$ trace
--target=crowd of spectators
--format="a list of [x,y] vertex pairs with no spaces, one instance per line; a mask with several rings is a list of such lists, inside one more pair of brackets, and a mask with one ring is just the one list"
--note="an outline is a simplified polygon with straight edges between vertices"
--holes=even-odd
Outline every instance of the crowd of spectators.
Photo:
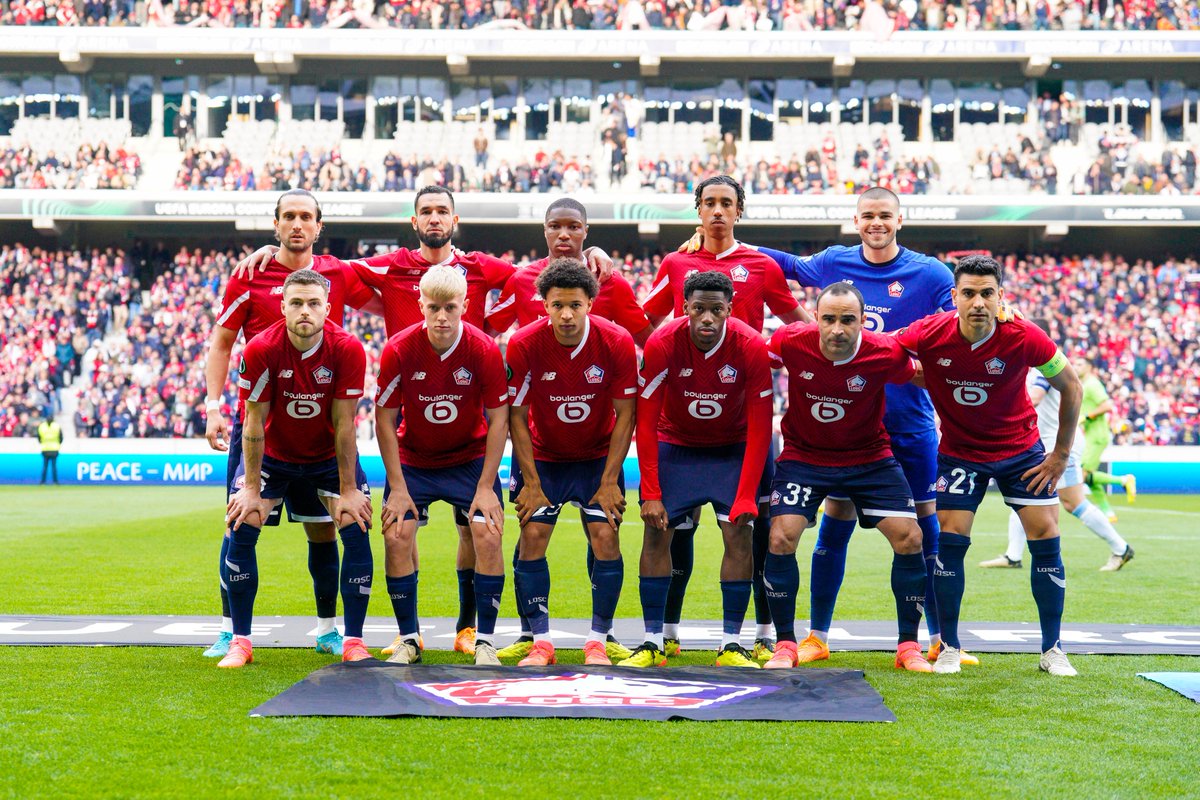
[[142,171],[140,158],[132,151],[101,142],[95,145],[83,144],[72,154],[58,154],[52,150],[40,155],[29,145],[10,145],[0,149],[0,189],[133,189]]
[[1196,193],[1200,188],[1197,182],[1197,154],[1194,148],[1178,145],[1168,147],[1151,157],[1137,151],[1138,139],[1127,133],[1104,133],[1099,142],[1100,155],[1083,172],[1076,174],[1075,194],[1175,195]]
[[643,0],[202,0],[147,0],[0,0],[0,25],[117,26],[129,25],[291,28],[384,27],[448,30],[485,26],[553,30],[627,30],[631,29],[789,31],[862,29],[882,37],[896,30],[1064,30],[1200,30],[1200,12],[1190,0],[966,0],[962,3],[945,0]]
[[[204,435],[204,360],[225,279],[241,251],[126,252],[113,248],[86,251],[48,251],[4,244],[0,256],[0,436],[31,435],[42,415],[60,413],[66,391],[77,409],[65,426],[80,437],[194,437]],[[1112,419],[1118,444],[1200,444],[1200,264],[1196,260],[1132,261],[1106,254],[1101,256],[1006,256],[1009,297],[1027,316],[1048,315],[1054,335],[1069,355],[1085,355],[1098,367],[1116,406]],[[381,318],[349,310],[345,324],[368,348],[368,385],[356,422],[361,436],[372,437],[371,406],[379,354],[385,335]],[[646,295],[662,258],[662,254],[612,253],[640,299]],[[232,374],[223,401],[225,414],[231,414],[236,397]],[[538,257],[509,255],[516,264]]]

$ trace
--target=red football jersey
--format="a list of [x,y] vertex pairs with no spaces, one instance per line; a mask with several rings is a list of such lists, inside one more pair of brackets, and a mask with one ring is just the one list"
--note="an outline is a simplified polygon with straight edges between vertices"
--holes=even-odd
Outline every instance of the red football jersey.
[[238,381],[242,402],[271,403],[265,426],[265,455],[290,463],[313,463],[335,457],[332,400],[361,398],[364,390],[366,363],[364,348],[357,339],[332,322],[326,321],[322,340],[308,351],[301,352],[289,340],[285,321],[281,320],[250,341],[243,352]]
[[873,462],[892,455],[889,438],[883,424],[885,398],[884,389],[886,383],[902,384],[911,380],[916,371],[911,359],[892,337],[863,330],[859,344],[853,355],[844,361],[832,362],[820,351],[820,336],[817,323],[792,323],[778,330],[770,340],[768,347],[774,361],[787,369],[789,382],[789,406],[782,422],[784,448],[779,460],[794,460],[820,466],[851,466]]
[[649,293],[643,303],[645,313],[655,316],[681,316],[684,302],[683,289],[686,278],[694,272],[719,271],[729,276],[733,282],[735,294],[733,300],[732,315],[757,331],[762,331],[765,317],[764,304],[777,316],[797,309],[798,303],[791,293],[781,270],[771,258],[738,242],[724,253],[714,254],[702,248],[691,254],[674,252],[664,258]]
[[[544,302],[536,287],[537,278],[551,260],[543,258],[517,270],[506,282],[497,301],[485,318],[494,331],[504,332],[515,322],[521,328],[547,315]],[[610,279],[600,284],[598,294],[589,314],[610,320],[636,336],[650,324],[631,287],[623,275],[614,272]]]
[[[243,277],[231,277],[227,282],[217,323],[228,329],[242,332],[247,341],[283,318],[281,306],[283,283],[291,271],[272,258],[263,270],[256,271],[252,280],[247,280]],[[360,307],[373,299],[374,293],[356,274],[348,264],[331,256],[314,256],[312,268],[329,280],[329,320],[340,326],[343,322],[345,306]]]
[[657,424],[659,441],[691,447],[715,447],[746,441],[745,399],[772,396],[769,355],[761,335],[739,320],[727,319],[723,337],[712,350],[703,353],[691,341],[688,318],[684,317],[665,323],[649,339],[643,353],[641,398],[649,399],[661,390],[665,401]]
[[955,310],[925,317],[894,334],[898,341],[922,362],[926,386],[940,420],[942,434],[940,452],[953,457],[984,463],[999,461],[1019,455],[1039,441],[1036,411],[1024,386],[1028,369],[1045,365],[1054,358],[1058,348],[1040,328],[1028,321],[1020,319],[997,324],[989,336],[972,345],[959,332],[959,317]]
[[384,315],[387,334],[392,336],[425,319],[419,306],[419,282],[425,271],[432,266],[457,266],[467,279],[467,306],[462,319],[481,329],[484,323],[487,298],[490,291],[502,288],[514,271],[513,264],[483,253],[461,253],[456,250],[447,260],[435,265],[423,258],[419,251],[402,248],[390,253],[349,262],[363,281],[380,291],[384,308]]
[[529,406],[529,418],[535,459],[566,462],[591,460],[607,455],[610,437],[615,423],[614,400],[634,399],[637,392],[637,357],[632,335],[607,320],[587,315],[582,341],[572,349],[559,344],[548,318],[523,327],[512,336],[507,349],[509,394],[513,406]]
[[399,431],[401,464],[422,468],[444,468],[468,462],[485,455],[487,431],[484,409],[500,407],[506,403],[508,394],[503,360],[495,341],[474,326],[462,325],[458,339],[446,353],[438,355],[430,344],[426,327],[421,323],[410,327],[389,339],[382,352],[376,404],[388,408],[402,408]]

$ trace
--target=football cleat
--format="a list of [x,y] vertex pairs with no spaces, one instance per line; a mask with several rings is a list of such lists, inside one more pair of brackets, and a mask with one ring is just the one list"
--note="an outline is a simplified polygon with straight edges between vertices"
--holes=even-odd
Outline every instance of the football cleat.
[[916,672],[932,672],[933,668],[923,655],[919,643],[912,641],[902,642],[898,647],[894,665],[898,669]]
[[1010,560],[1006,554],[1003,554],[996,558],[980,562],[979,566],[983,568],[1022,568],[1022,559]]
[[474,664],[478,666],[500,666],[501,662],[497,654],[495,647],[488,641],[477,641],[475,646],[474,659]]
[[666,638],[664,641],[664,652],[667,657],[677,657],[682,651],[681,645],[679,640],[674,638]]
[[1132,474],[1128,474],[1123,477],[1122,484],[1126,492],[1127,502],[1131,504],[1136,501],[1137,493],[1136,476]]
[[341,651],[341,658],[342,662],[353,662],[371,659],[373,658],[367,649],[361,638],[353,637],[347,637],[338,644]]
[[756,661],[763,662],[770,660],[773,655],[776,641],[766,638],[758,638],[755,642],[752,652],[752,656]]
[[938,674],[952,674],[961,672],[961,650],[944,644],[933,665],[933,671]]
[[715,666],[746,668],[761,668],[760,664],[751,658],[749,653],[738,643],[729,643],[719,652],[715,661]]
[[798,645],[797,652],[797,664],[810,663],[816,661],[828,659],[830,653],[826,642],[821,641],[816,635],[811,633]]
[[585,665],[604,665],[611,666],[613,662],[609,657],[606,650],[605,643],[594,641],[588,641],[583,648]]
[[511,644],[497,651],[497,656],[502,659],[521,659],[529,654],[533,646],[533,639],[523,636]]
[[1099,571],[1111,572],[1120,570],[1124,565],[1134,557],[1134,551],[1132,547],[1127,544],[1125,551],[1121,555],[1112,554],[1107,562],[1101,567]]
[[[381,655],[385,655],[389,656],[395,653],[396,648],[400,646],[404,640],[404,636],[397,635],[389,646],[388,646],[380,650]],[[417,640],[419,648],[423,650],[423,637],[419,635]]]
[[763,666],[764,669],[785,669],[797,666],[797,646],[796,642],[783,640],[776,643],[772,656]]
[[473,655],[475,651],[476,628],[472,627],[467,627],[458,631],[454,642],[453,650],[464,654]]
[[1077,676],[1077,672],[1071,665],[1066,655],[1059,647],[1055,646],[1041,655],[1039,669],[1051,675],[1056,676],[1070,677]]
[[318,653],[336,655],[343,655],[344,640],[341,634],[335,628],[335,630],[317,637],[315,643],[315,651]]
[[203,656],[208,658],[223,657],[228,654],[233,638],[232,632],[228,631],[222,631],[216,641],[207,649],[203,652]]
[[632,651],[620,643],[615,637],[610,634],[607,638],[605,644],[606,653],[611,661],[619,661],[628,658],[632,655]]
[[[979,666],[980,663],[978,657],[964,650],[959,649],[959,658],[962,666]],[[928,654],[926,658],[931,663],[935,662],[938,658],[942,647],[942,643],[940,640],[930,646]]]
[[387,660],[388,663],[403,664],[414,664],[421,663],[423,649],[419,641],[413,638],[407,638],[401,640],[397,646],[394,642],[394,651]]
[[218,668],[239,668],[253,661],[251,640],[243,637],[233,639],[228,653],[218,664]]
[[617,663],[617,666],[642,668],[647,667],[661,667],[667,664],[667,656],[651,642],[645,642],[634,650],[629,657]]
[[524,667],[533,666],[544,666],[556,664],[556,657],[554,645],[547,641],[534,641],[529,652],[522,660],[518,662],[518,666]]

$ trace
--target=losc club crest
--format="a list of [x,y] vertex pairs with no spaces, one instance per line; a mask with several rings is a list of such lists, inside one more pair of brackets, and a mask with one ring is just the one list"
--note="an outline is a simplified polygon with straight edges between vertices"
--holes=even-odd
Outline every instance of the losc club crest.
[[946,492],[948,487],[948,482],[944,476],[940,477],[934,486],[934,491],[941,493]]
[[591,384],[598,384],[603,380],[604,374],[604,370],[597,365],[593,364],[583,372],[584,376],[587,382]]
[[465,266],[459,264],[455,264],[454,267],[464,278],[468,278],[468,272]]
[[749,270],[741,264],[737,264],[730,272],[731,279],[735,282],[746,282],[749,277]]
[[461,367],[453,373],[453,377],[457,385],[464,386],[471,384],[472,373],[463,367]]
[[847,379],[847,387],[850,392],[861,392],[865,388],[866,382],[859,374]]
[[720,382],[728,384],[736,382],[738,371],[730,365],[726,364],[717,373]]
[[902,295],[905,287],[898,281],[894,281],[893,283],[889,284],[888,289],[889,296],[894,298]]
[[1004,362],[998,358],[993,358],[988,361],[984,365],[989,375],[999,375],[1003,374],[1005,367],[1005,362]]
[[703,681],[690,681],[577,673],[561,675],[407,684],[412,689],[429,695],[445,704],[461,706],[540,707],[553,706],[602,707],[637,707],[693,709],[717,706],[751,696],[762,696],[776,690],[773,686],[733,685]]
[[313,371],[313,376],[316,383],[323,385],[330,384],[333,379],[333,371],[325,366],[321,366]]

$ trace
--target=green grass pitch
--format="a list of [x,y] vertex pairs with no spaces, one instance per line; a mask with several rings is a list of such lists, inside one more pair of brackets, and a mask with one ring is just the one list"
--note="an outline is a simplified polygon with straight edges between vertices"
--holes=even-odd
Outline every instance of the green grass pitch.
[[[554,796],[639,797],[815,795],[837,797],[1200,797],[1200,706],[1134,676],[1141,671],[1195,671],[1200,661],[1184,657],[1073,656],[1080,678],[1057,681],[1037,672],[1034,655],[983,655],[984,665],[954,678],[896,673],[889,653],[835,653],[830,665],[863,669],[899,719],[895,725],[815,723],[652,723],[597,720],[493,720],[250,719],[247,711],[330,660],[309,651],[262,649],[253,667],[227,674],[192,648],[9,648],[0,673],[0,794],[26,797],[49,790],[61,796],[390,796]],[[221,523],[220,492],[213,488],[0,488],[7,523],[0,532],[10,572],[0,588],[0,613],[71,614],[209,614],[216,610],[216,549]],[[1118,574],[1099,574],[1107,549],[1071,517],[1063,515],[1064,558],[1070,583],[1065,621],[1200,624],[1194,569],[1200,558],[1200,497],[1142,496],[1134,507],[1117,504],[1122,532],[1137,548],[1137,558]],[[266,531],[259,546],[263,575],[257,609],[262,614],[312,614],[303,535],[297,525]],[[840,619],[891,619],[894,613],[888,582],[889,549],[877,533],[856,534],[837,614]],[[970,569],[963,618],[984,621],[1035,621],[1026,572]],[[457,600],[453,561],[455,538],[444,507],[420,536],[423,616],[455,616]],[[554,614],[586,618],[590,605],[579,522],[566,514],[551,547]],[[718,542],[709,511],[700,536],[686,619],[719,619]],[[968,564],[996,555],[1004,548],[1007,510],[991,497],[980,513]],[[618,616],[640,617],[635,586],[639,528],[623,527],[627,578]],[[370,614],[390,615],[385,593],[375,593]],[[679,663],[708,664],[711,653],[686,653]],[[809,531],[801,545],[802,580],[808,576]],[[429,660],[452,661],[463,656],[430,652]],[[506,592],[502,616],[514,615],[510,591]],[[515,541],[514,519],[505,536]]]

